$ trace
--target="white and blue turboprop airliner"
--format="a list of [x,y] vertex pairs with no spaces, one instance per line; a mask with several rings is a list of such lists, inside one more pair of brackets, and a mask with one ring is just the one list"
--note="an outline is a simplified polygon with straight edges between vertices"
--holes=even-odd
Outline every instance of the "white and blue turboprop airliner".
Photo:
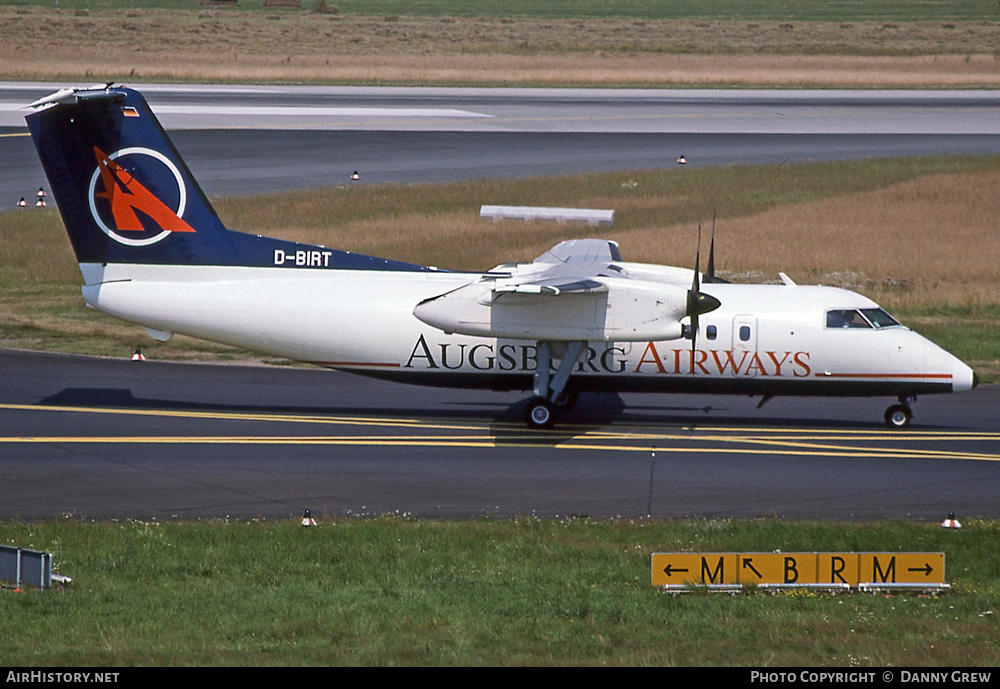
[[911,403],[919,394],[966,392],[979,382],[971,369],[960,360],[899,323],[870,299],[839,288],[797,285],[785,277],[783,285],[735,285],[716,280],[711,257],[704,277],[696,270],[625,262],[615,242],[587,238],[562,242],[530,263],[504,264],[484,273],[455,272],[226,230],[140,93],[121,86],[62,90],[36,102],[26,119],[81,268],[85,303],[109,315],[143,326],[152,338],[163,341],[177,333],[344,371],[416,384],[534,392],[524,414],[529,427],[551,427],[558,413],[587,391],[685,392],[760,395],[763,403],[775,395],[895,397],[884,416],[888,426],[906,427],[912,419]]

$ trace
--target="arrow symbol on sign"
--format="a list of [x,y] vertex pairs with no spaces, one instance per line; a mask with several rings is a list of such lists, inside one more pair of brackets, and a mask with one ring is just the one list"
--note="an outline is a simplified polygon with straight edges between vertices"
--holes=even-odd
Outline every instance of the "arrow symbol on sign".
[[748,568],[756,575],[758,579],[763,579],[762,575],[752,564],[752,558],[745,558],[742,563],[743,568]]
[[665,569],[664,567],[664,572],[668,577],[672,576],[672,572],[686,572],[690,571],[686,568],[675,568],[671,565],[669,563]]
[[929,576],[932,571],[932,566],[927,562],[924,567],[908,568],[908,572],[918,572],[923,571],[925,576]]

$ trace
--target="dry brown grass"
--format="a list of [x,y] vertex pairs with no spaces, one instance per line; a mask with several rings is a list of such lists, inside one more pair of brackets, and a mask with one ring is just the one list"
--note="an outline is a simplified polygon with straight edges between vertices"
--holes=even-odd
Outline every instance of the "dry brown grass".
[[[1000,182],[1000,171],[931,176],[880,189],[774,208],[750,216],[725,218],[719,227],[720,269],[733,276],[762,277],[773,281],[781,270],[801,282],[818,282],[851,288],[896,304],[959,303],[1000,303],[997,264],[1000,253],[1000,234],[996,230],[1000,201],[995,192]],[[628,233],[627,241],[643,247],[658,246],[642,257],[647,260],[662,259],[668,245],[671,251],[685,250],[674,241],[662,242],[662,231],[651,228]],[[696,226],[690,225],[671,235],[676,238],[696,233]]]
[[[718,258],[721,273],[745,281],[775,281],[780,270],[802,283],[817,282],[848,287],[895,305],[1000,303],[1000,283],[997,278],[1000,236],[995,227],[1000,213],[1000,168],[968,172],[925,176],[875,190],[854,190],[811,201],[779,204],[761,211],[750,210],[712,188],[732,181],[707,171],[694,188],[647,190],[624,174],[620,183],[595,189],[587,180],[547,190],[551,196],[519,201],[526,205],[568,205],[616,210],[616,227],[611,229],[546,223],[488,222],[478,219],[478,203],[519,203],[511,189],[532,189],[531,182],[480,182],[457,186],[465,191],[452,199],[433,198],[434,208],[420,208],[421,187],[324,191],[256,200],[221,200],[217,210],[232,226],[254,232],[275,233],[290,239],[455,269],[485,269],[508,260],[529,260],[562,239],[596,235],[618,240],[627,260],[675,265],[693,264],[698,224],[702,222],[706,243],[713,206],[719,205]],[[362,206],[395,209],[371,216]],[[287,220],[309,216],[316,219],[310,224]],[[378,200],[380,195],[400,197],[394,202]],[[735,187],[728,192],[738,196],[742,191]]]
[[427,17],[342,17],[303,12],[274,17],[206,11],[104,11],[82,16],[49,8],[0,8],[0,73],[7,78],[28,79],[376,83],[686,86],[739,85],[930,87],[1000,87],[1000,22],[908,23],[888,27],[880,22],[798,24],[771,22],[640,21],[624,19],[550,20],[479,18],[455,20]]

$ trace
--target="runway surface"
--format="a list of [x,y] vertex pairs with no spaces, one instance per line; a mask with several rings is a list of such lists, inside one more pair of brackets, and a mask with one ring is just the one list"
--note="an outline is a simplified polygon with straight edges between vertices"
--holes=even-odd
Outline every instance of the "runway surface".
[[964,395],[922,398],[915,405],[916,421],[907,431],[890,431],[881,424],[882,409],[892,400],[775,399],[758,411],[755,399],[722,396],[584,395],[574,412],[553,432],[529,432],[521,422],[522,394],[413,388],[319,369],[177,364],[104,359],[0,350],[0,486],[0,518],[209,518],[294,517],[306,509],[330,515],[406,514],[426,518],[471,518],[533,514],[542,517],[756,517],[941,520],[951,510],[961,517],[1000,517],[1000,422],[996,414],[1000,388],[987,385]]
[[[674,168],[682,153],[691,167],[742,164],[783,165],[794,162],[927,155],[1000,153],[1000,94],[988,91],[763,91],[286,87],[142,85],[143,92],[208,194],[240,194],[347,184],[356,169],[363,183],[415,183],[487,178]],[[58,89],[63,84],[0,83],[0,200],[30,195],[46,183],[23,122],[27,104]]]

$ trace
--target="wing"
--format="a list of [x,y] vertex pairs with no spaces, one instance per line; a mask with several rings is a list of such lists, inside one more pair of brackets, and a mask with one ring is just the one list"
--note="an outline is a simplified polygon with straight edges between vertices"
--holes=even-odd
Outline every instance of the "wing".
[[603,291],[599,278],[619,274],[622,269],[614,263],[622,260],[616,242],[598,239],[566,240],[542,254],[530,263],[506,264],[497,267],[490,273],[497,278],[496,293],[550,294],[555,295],[572,293],[578,294]]
[[509,272],[498,277],[493,289],[494,299],[502,294],[546,295],[550,296],[596,294],[607,292],[609,288],[600,278],[621,274],[621,268],[614,261],[621,261],[621,255],[615,242],[598,239],[565,240],[529,263],[501,266],[500,270],[507,268]]
[[550,264],[575,265],[582,266],[604,264],[623,260],[616,242],[600,239],[578,239],[561,242],[535,259],[534,264]]
[[591,294],[609,291],[607,285],[597,280],[586,278],[569,278],[548,278],[512,284],[496,285],[493,290],[496,295],[509,293],[516,294],[544,294],[554,296],[565,294]]

